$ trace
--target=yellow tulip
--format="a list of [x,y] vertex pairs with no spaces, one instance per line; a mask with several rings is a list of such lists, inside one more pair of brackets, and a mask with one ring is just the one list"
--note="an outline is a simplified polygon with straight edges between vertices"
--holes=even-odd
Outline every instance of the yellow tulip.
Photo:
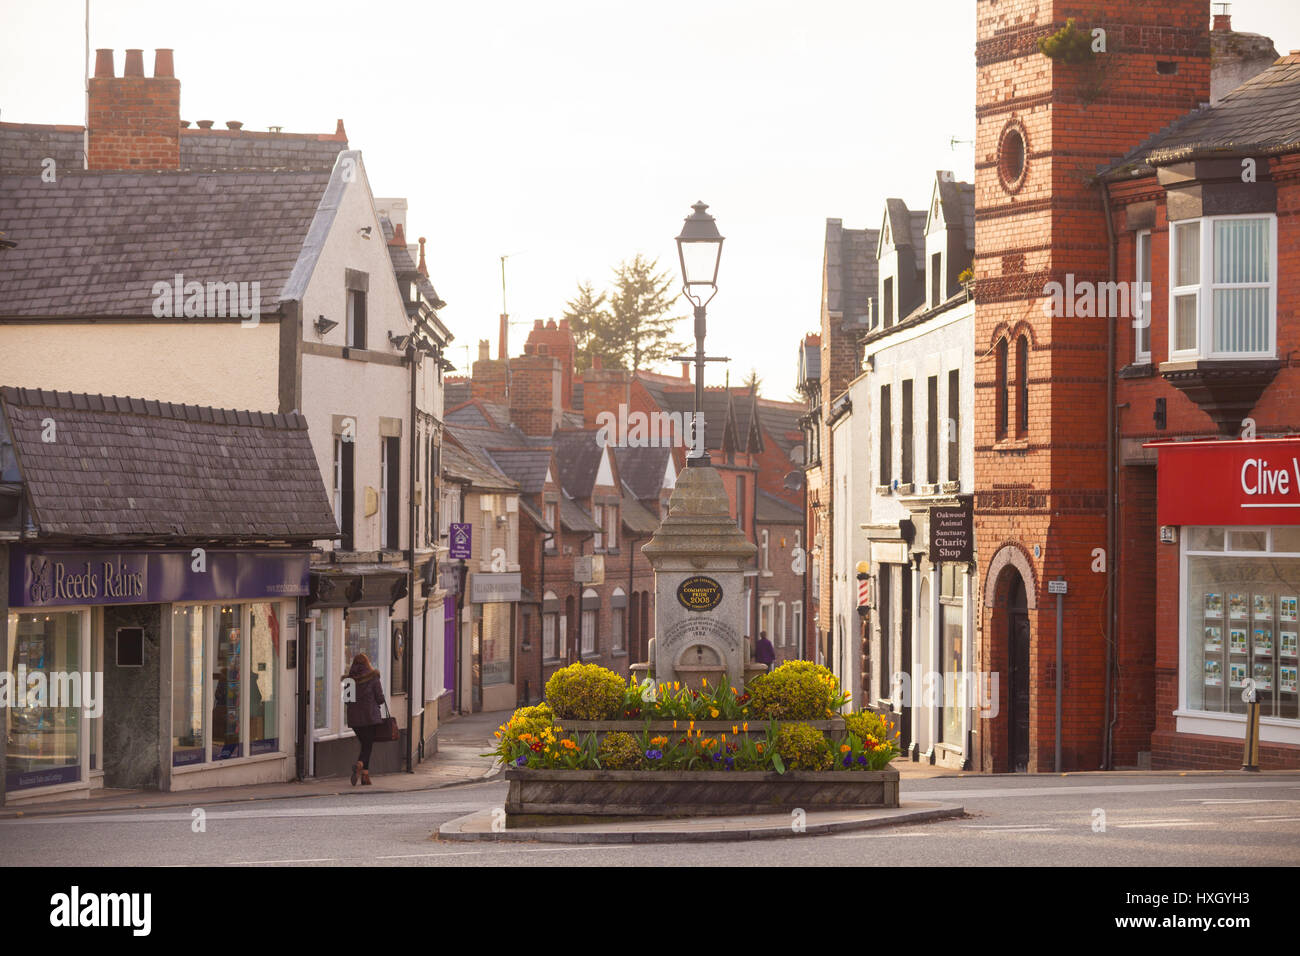
[[702,683],[704,687],[707,687],[708,685],[707,681],[707,677],[702,677]]
[[733,734],[735,734],[739,733],[737,725],[733,725]]
[[742,724],[743,729],[747,732],[748,730],[748,723],[746,722]]

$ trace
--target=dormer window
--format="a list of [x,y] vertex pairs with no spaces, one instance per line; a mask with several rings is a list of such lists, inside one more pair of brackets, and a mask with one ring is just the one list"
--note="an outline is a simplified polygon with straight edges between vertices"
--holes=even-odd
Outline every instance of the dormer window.
[[934,252],[931,257],[931,307],[937,307],[944,299],[942,277],[942,252]]
[[883,321],[883,326],[887,328],[893,324],[893,311],[894,293],[893,276],[884,278],[883,289],[883,305],[882,309]]

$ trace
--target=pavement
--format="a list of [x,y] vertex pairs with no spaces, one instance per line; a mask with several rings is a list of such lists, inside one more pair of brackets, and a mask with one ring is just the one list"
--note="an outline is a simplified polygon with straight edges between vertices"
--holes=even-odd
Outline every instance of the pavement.
[[535,842],[577,844],[720,842],[822,835],[881,827],[913,824],[964,816],[964,809],[957,804],[908,800],[896,808],[854,809],[788,813],[658,819],[504,829],[501,808],[481,809],[442,824],[437,831],[438,840],[461,841]]
[[[362,786],[353,787],[347,775],[285,782],[167,792],[148,790],[95,790],[89,797],[37,803],[18,807],[0,807],[0,819],[63,814],[96,813],[113,810],[132,810],[311,797],[332,796],[363,792]],[[480,757],[494,744],[493,732],[508,719],[512,710],[471,714],[446,720],[439,727],[437,735],[438,752],[406,773],[372,774],[373,784],[363,790],[369,793],[425,791],[492,780],[502,772],[493,757]]]

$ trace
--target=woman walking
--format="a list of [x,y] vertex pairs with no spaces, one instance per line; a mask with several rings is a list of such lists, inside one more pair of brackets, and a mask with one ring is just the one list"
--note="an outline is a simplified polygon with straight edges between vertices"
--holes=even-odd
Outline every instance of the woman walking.
[[372,785],[368,769],[377,726],[384,722],[380,708],[385,702],[379,671],[374,668],[366,654],[360,653],[355,656],[348,673],[342,680],[352,679],[355,683],[354,699],[348,702],[346,708],[346,719],[348,726],[352,728],[360,744],[360,752],[351,775],[351,785],[356,786],[359,778],[363,785]]

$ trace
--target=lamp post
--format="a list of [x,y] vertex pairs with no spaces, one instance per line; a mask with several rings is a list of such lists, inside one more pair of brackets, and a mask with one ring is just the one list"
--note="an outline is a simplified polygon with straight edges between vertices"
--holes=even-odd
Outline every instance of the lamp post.
[[723,237],[718,231],[714,217],[706,212],[708,206],[701,201],[693,205],[693,214],[685,219],[682,231],[676,238],[683,278],[683,293],[694,305],[696,350],[693,356],[675,356],[672,361],[693,361],[695,365],[695,397],[692,424],[692,447],[687,456],[687,467],[709,466],[711,462],[705,445],[702,414],[704,394],[703,375],[705,362],[729,360],[722,357],[705,357],[706,305],[717,292],[716,282]]

